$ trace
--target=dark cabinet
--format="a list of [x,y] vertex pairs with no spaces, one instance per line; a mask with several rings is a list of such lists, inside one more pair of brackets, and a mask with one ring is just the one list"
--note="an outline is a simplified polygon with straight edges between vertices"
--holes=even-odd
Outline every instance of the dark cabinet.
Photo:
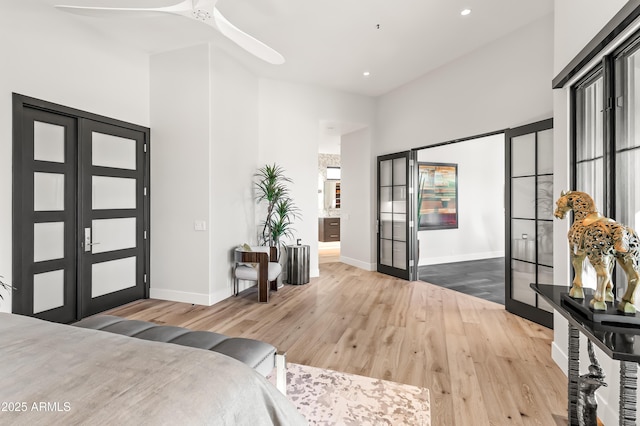
[[319,241],[323,242],[340,241],[340,218],[326,217],[322,218],[319,218],[319,235],[318,237]]

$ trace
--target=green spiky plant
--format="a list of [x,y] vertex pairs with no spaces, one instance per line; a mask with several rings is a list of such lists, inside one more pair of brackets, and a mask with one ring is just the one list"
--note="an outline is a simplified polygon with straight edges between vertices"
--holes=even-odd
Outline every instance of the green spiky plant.
[[[0,289],[4,289],[5,290],[10,291],[14,288],[12,286],[4,282],[3,279],[5,277],[0,276]],[[0,293],[0,299],[3,300],[4,300],[4,298],[1,292]]]
[[283,168],[275,164],[271,165],[266,165],[258,170],[256,174],[256,199],[257,203],[267,202],[267,210],[265,220],[261,223],[262,231],[260,237],[260,243],[269,246],[280,246],[282,237],[293,237],[293,229],[292,224],[294,220],[300,216],[300,211],[291,198],[288,186],[293,181],[285,176]]

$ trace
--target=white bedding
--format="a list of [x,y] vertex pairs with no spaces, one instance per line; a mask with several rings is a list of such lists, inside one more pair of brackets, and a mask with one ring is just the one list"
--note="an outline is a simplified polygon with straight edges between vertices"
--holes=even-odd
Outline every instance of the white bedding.
[[306,424],[305,420],[282,394],[257,372],[236,360],[214,352],[164,343],[142,340],[100,331],[58,324],[12,314],[0,313],[0,424],[23,425],[81,424],[138,425],[186,424],[211,425],[293,425]]

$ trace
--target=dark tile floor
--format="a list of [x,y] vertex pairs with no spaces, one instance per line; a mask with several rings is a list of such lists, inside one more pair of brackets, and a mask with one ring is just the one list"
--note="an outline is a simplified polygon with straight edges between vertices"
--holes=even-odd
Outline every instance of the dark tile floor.
[[444,264],[420,266],[418,270],[419,280],[444,287],[477,297],[505,305],[504,258],[487,259]]

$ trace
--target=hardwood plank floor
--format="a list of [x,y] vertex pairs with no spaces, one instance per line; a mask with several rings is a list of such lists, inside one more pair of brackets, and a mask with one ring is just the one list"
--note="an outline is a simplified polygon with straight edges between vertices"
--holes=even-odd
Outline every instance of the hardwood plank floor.
[[418,279],[433,284],[504,305],[505,301],[505,279],[504,258],[492,258],[478,260],[440,264],[418,266]]
[[423,282],[409,282],[340,263],[320,264],[321,276],[302,286],[287,286],[272,294],[269,304],[258,304],[256,289],[248,289],[238,297],[232,297],[210,307],[156,300],[142,300],[105,312],[114,315],[263,340],[287,352],[287,361],[430,388],[433,425],[547,425],[566,424],[567,390],[566,377],[551,359],[552,331],[506,312],[502,305]]
[[340,247],[328,247],[324,248],[320,246],[318,251],[319,257],[319,264],[339,262],[340,260]]

